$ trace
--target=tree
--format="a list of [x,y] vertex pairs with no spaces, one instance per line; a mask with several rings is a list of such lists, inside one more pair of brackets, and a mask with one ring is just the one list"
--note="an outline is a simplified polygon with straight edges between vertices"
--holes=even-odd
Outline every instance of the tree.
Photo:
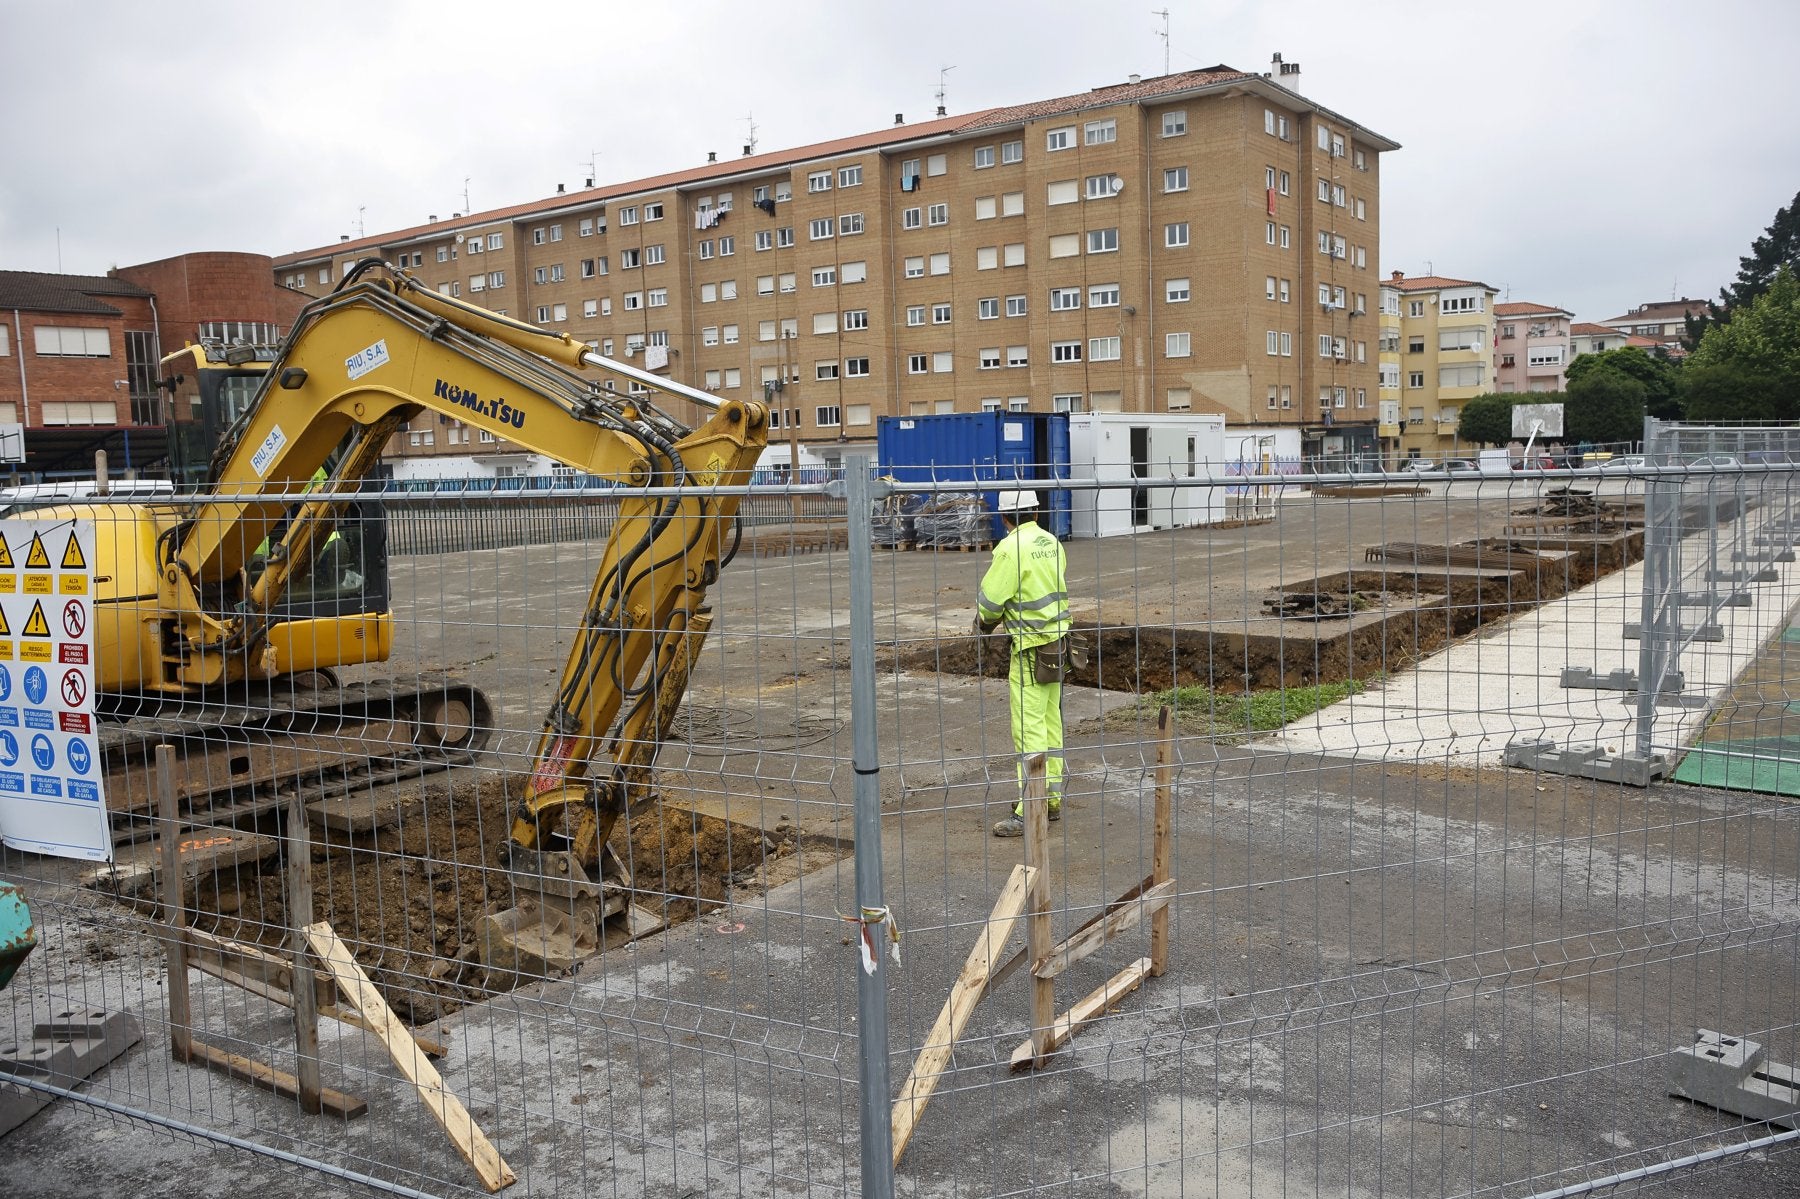
[[1569,385],[1565,399],[1565,442],[1602,444],[1637,441],[1642,435],[1648,389],[1645,384],[1619,370],[1603,368],[1588,370]]
[[[1638,347],[1621,347],[1616,349],[1581,355],[1572,360],[1567,369],[1569,390],[1574,391],[1576,384],[1598,372],[1614,372],[1641,383],[1645,389],[1644,405],[1647,413],[1660,419],[1674,419],[1681,414],[1679,368],[1664,355],[1647,353]],[[1641,434],[1641,430],[1626,440],[1632,440]]]
[[1733,313],[1731,321],[1711,326],[1690,358],[1688,368],[1732,365],[1742,377],[1765,377],[1791,389],[1800,379],[1800,278],[1792,268],[1782,267],[1764,292]]
[[1766,293],[1783,267],[1800,271],[1800,193],[1789,206],[1778,210],[1774,220],[1752,244],[1750,254],[1740,258],[1740,267],[1734,284],[1721,289],[1719,302],[1709,303],[1706,315],[1688,318],[1685,339],[1690,350],[1697,349],[1709,327],[1730,323],[1738,312]]
[[1460,441],[1473,445],[1503,445],[1512,439],[1511,414],[1516,396],[1508,394],[1486,393],[1473,397],[1464,403],[1459,413],[1458,436]]
[[1688,419],[1698,422],[1741,421],[1763,423],[1800,420],[1800,382],[1755,372],[1731,361],[1687,366],[1682,373],[1682,406]]

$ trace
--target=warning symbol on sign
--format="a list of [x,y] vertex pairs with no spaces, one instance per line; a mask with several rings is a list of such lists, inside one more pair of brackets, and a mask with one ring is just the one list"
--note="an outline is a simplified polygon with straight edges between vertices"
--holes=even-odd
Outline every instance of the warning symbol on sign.
[[[72,599],[65,604],[62,619],[66,635],[72,638],[79,638],[85,630],[85,611],[80,601]],[[4,622],[3,613],[0,613],[0,634],[4,633],[3,626]]]
[[0,568],[11,569],[15,566],[10,552],[10,548],[7,544],[3,535],[0,535]]
[[80,707],[86,699],[87,689],[86,681],[80,671],[73,669],[66,670],[61,681],[60,693],[64,704],[69,707]]
[[41,601],[34,601],[34,605],[23,631],[22,635],[27,637],[50,638],[52,635],[44,615]]
[[61,569],[70,570],[80,570],[86,568],[86,562],[75,533],[70,531],[61,562]]
[[5,616],[4,609],[0,609],[0,636],[10,636],[10,627]]
[[25,563],[26,569],[49,569],[51,565],[49,557],[39,534],[34,533]]

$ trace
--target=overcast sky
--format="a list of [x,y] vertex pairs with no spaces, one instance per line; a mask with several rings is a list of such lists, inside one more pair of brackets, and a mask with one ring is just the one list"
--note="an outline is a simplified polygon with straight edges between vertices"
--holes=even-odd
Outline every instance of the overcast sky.
[[930,117],[942,66],[952,113],[1055,96],[1163,71],[1160,5],[1170,8],[1170,67],[1267,70],[1272,51],[1302,64],[1301,93],[1402,144],[1382,165],[1382,269],[1467,276],[1594,321],[1673,294],[1710,298],[1731,278],[1749,243],[1800,188],[1800,5],[1788,0],[1500,4],[1137,0],[998,3],[940,0],[874,5],[836,2],[599,4],[433,0],[309,0],[305,3],[0,0],[0,268],[87,273],[200,249],[284,253],[465,209],[488,209],[579,186],[593,153],[603,182],[634,178],[739,154],[753,112],[761,149],[772,150]]

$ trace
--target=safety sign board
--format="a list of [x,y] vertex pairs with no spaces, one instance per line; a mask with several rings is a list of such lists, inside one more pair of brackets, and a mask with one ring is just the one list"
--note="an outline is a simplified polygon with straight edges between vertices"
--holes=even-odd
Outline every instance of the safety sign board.
[[94,708],[96,685],[93,622],[95,542],[92,521],[0,521],[0,841],[17,850],[110,862],[112,850]]

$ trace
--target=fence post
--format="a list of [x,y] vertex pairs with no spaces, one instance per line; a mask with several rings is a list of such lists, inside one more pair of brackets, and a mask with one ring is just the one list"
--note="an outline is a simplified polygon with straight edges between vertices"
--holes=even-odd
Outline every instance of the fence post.
[[[1636,757],[1648,760],[1652,753],[1658,694],[1663,685],[1673,641],[1664,635],[1664,613],[1676,612],[1670,596],[1674,540],[1678,533],[1673,527],[1679,516],[1681,481],[1650,477],[1645,479],[1644,541],[1635,746]],[[1644,462],[1649,469],[1661,465],[1658,452],[1661,445],[1662,422],[1647,416],[1644,423]]]
[[[846,490],[850,577],[851,693],[854,781],[854,866],[856,901],[863,921],[886,909],[883,895],[872,572],[872,473],[868,456],[847,457]],[[860,931],[875,939],[874,969],[858,968],[858,1020],[861,1195],[866,1199],[892,1199],[893,1174],[885,960],[881,939],[885,930],[865,924]]]

